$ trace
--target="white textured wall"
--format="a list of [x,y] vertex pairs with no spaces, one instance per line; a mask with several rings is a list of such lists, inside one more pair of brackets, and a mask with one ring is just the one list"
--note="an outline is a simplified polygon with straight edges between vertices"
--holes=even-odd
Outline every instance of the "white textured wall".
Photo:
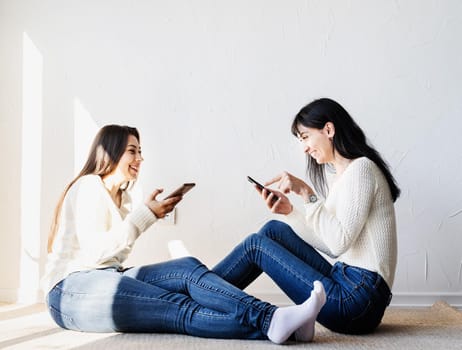
[[[193,253],[211,266],[247,234],[258,229],[270,216],[245,179],[246,174],[265,181],[283,169],[303,176],[304,159],[297,142],[290,134],[291,119],[301,107],[316,97],[329,96],[341,102],[350,112],[391,165],[404,194],[396,204],[399,239],[399,259],[395,287],[395,303],[424,304],[443,298],[455,305],[462,305],[462,158],[461,154],[462,74],[462,3],[458,1],[387,1],[242,1],[189,1],[185,0],[167,1],[46,1],[0,0],[0,108],[2,167],[0,174],[0,274],[0,299],[9,300],[16,296],[20,282],[20,258],[25,255],[21,235],[21,215],[28,215],[21,204],[24,99],[24,42],[29,39],[42,61],[41,91],[36,91],[41,102],[42,128],[41,175],[41,186],[39,190],[41,221],[33,235],[41,235],[42,244],[39,255],[30,257],[42,270],[47,229],[54,204],[64,185],[74,174],[75,149],[88,148],[88,140],[74,140],[74,125],[87,117],[99,127],[107,123],[122,123],[139,127],[145,160],[141,179],[146,192],[157,185],[171,190],[183,181],[195,181],[198,185],[178,207],[177,226],[152,228],[141,237],[129,262],[146,263],[167,259],[166,241],[181,238]],[[265,297],[278,291],[268,280],[263,279],[251,287],[251,291]]]

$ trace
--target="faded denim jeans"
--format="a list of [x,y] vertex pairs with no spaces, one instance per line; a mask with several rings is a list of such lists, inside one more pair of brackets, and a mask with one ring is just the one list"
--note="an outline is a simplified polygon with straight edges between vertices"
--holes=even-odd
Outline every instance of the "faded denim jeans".
[[271,319],[276,307],[250,296],[213,273],[195,258],[187,257],[156,264],[123,270],[115,268],[99,269],[72,273],[54,287],[47,295],[47,304],[52,317],[59,326],[73,330],[93,332],[157,332],[180,333],[203,337],[254,339],[265,339]]
[[327,296],[327,300],[316,320],[326,327],[337,332],[355,334],[367,333],[373,331],[380,323],[385,310],[391,299],[391,292],[386,283],[380,275],[372,271],[338,262],[332,265],[313,248],[295,233],[288,224],[274,220],[264,225],[258,233],[250,235],[241,243],[213,269],[215,273],[241,289],[245,288],[264,271],[295,303],[300,304],[310,296],[314,281],[318,280],[323,283]]

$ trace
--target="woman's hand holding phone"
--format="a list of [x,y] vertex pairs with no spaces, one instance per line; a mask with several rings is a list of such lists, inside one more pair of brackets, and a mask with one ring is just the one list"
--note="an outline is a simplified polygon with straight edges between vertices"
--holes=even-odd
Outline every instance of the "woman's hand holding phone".
[[189,191],[195,186],[195,183],[184,183],[184,184],[171,193],[166,197],[163,199],[168,199],[174,197],[181,196],[181,197]]
[[174,197],[167,199],[161,200],[157,200],[157,196],[163,192],[163,189],[156,189],[149,195],[145,202],[145,204],[153,213],[158,219],[163,218],[169,213],[173,210],[176,205],[182,198],[181,196]]
[[[287,196],[286,196],[281,192],[272,189],[270,190],[264,188],[261,192],[261,194],[271,212],[278,214],[288,215],[292,212],[293,208],[291,203]],[[276,196],[277,200],[273,200]]]
[[249,176],[247,176],[247,179],[249,182],[254,184],[258,192],[259,192],[262,194],[266,193],[264,198],[265,200],[269,197],[271,197],[270,199],[271,203],[274,203],[280,198],[276,195],[269,189],[264,186],[256,180],[255,180]]
[[247,178],[249,182],[253,183],[257,191],[261,194],[262,198],[266,201],[268,208],[274,213],[286,215],[290,213],[293,209],[291,204],[288,198],[281,192],[271,189],[269,189],[262,185],[258,182],[249,176]]
[[184,183],[183,185],[162,200],[157,200],[156,198],[159,194],[163,192],[163,189],[157,189],[146,199],[145,203],[154,214],[158,218],[163,218],[174,209],[177,204],[182,200],[184,194],[190,190],[196,185],[193,183]]

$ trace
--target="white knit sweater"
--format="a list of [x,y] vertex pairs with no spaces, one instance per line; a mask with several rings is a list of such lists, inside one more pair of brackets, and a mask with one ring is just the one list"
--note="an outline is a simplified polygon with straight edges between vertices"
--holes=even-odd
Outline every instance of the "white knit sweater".
[[331,187],[327,199],[305,204],[305,215],[295,210],[287,216],[287,221],[298,234],[308,243],[322,252],[347,264],[378,272],[391,288],[393,284],[397,258],[397,244],[395,214],[394,207],[389,187],[383,174],[376,164],[367,158],[363,157],[351,162],[344,172]]
[[129,254],[135,241],[141,233],[151,226],[157,219],[148,207],[140,201],[136,206],[131,191],[127,190],[123,192],[121,207],[117,207],[106,189],[100,175],[87,175],[82,177],[69,189],[63,202],[60,218],[60,224],[54,240],[52,252],[48,256],[45,274],[42,280],[42,287],[46,293],[56,284],[72,272],[112,266],[119,267]]

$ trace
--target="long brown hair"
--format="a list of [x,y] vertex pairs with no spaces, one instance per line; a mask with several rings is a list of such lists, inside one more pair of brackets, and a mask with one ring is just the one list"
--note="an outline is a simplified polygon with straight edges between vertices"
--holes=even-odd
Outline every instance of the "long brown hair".
[[55,209],[48,238],[48,243],[47,247],[48,253],[51,253],[54,239],[59,226],[59,221],[62,205],[65,197],[71,186],[82,176],[91,174],[98,175],[102,177],[113,172],[116,168],[120,159],[124,153],[127,145],[129,135],[133,135],[139,141],[139,134],[136,128],[118,125],[106,125],[100,129],[95,137],[85,164],[79,173],[65,188],[59,199]]
[[[388,165],[377,150],[369,143],[363,131],[346,110],[337,102],[328,98],[322,98],[313,101],[301,109],[293,120],[291,130],[293,135],[299,137],[298,125],[302,125],[311,128],[322,129],[327,122],[332,122],[335,127],[335,133],[333,139],[334,148],[338,151],[341,156],[348,159],[354,159],[360,157],[367,157],[377,165],[384,175],[389,186],[393,202],[400,196],[400,189],[390,170]],[[321,195],[326,196],[328,189],[325,174],[325,165],[317,163],[311,156],[307,155],[307,172],[309,177],[317,191]]]

